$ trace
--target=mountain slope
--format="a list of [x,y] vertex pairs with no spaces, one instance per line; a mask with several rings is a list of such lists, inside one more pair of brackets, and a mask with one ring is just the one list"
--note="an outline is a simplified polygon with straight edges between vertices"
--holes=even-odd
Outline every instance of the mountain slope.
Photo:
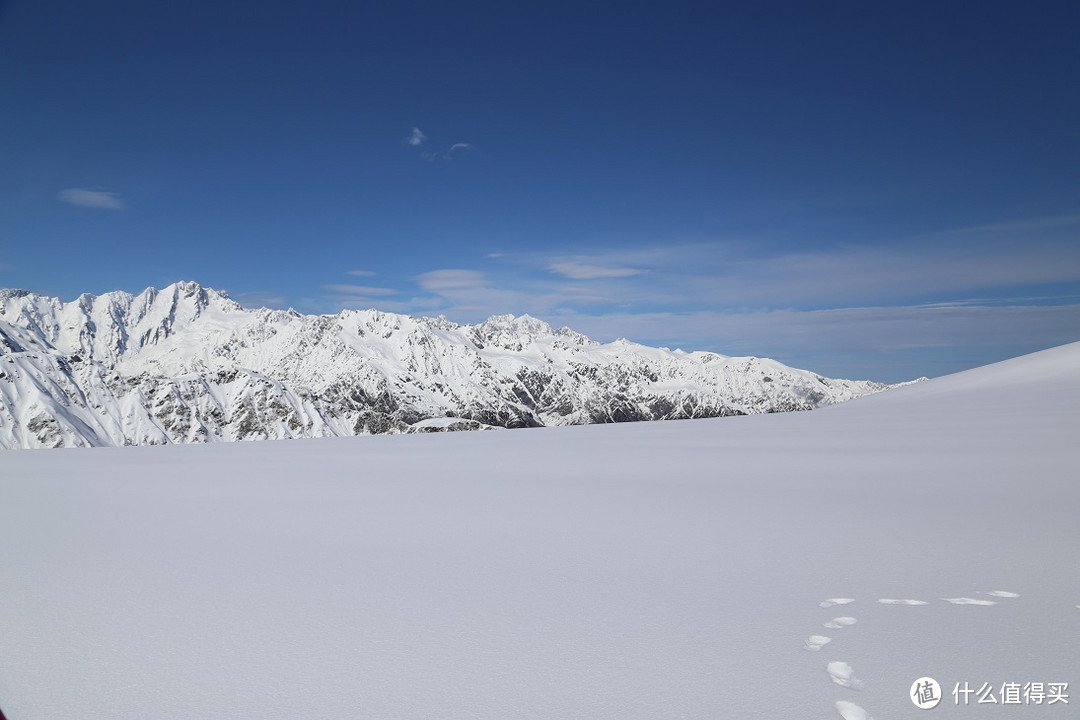
[[885,389],[878,383],[829,379],[769,360],[647,347],[621,340],[603,345],[567,328],[556,329],[533,317],[496,316],[474,326],[367,310],[318,317],[270,309],[247,310],[220,292],[185,282],[136,294],[113,292],[66,302],[21,291],[0,291],[0,446],[11,448],[153,444],[407,432],[424,419],[454,417],[489,426],[520,427],[723,416],[812,409]]

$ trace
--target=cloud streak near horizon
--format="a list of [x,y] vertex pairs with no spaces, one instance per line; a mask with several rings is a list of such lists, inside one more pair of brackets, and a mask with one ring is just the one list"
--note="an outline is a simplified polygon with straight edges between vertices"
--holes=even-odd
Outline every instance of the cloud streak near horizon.
[[587,279],[604,278],[627,277],[640,274],[647,271],[633,268],[619,267],[607,267],[572,261],[552,263],[547,269],[551,272],[573,279]]
[[126,203],[117,194],[110,192],[76,188],[69,188],[58,192],[58,199],[74,206],[115,210],[125,209]]

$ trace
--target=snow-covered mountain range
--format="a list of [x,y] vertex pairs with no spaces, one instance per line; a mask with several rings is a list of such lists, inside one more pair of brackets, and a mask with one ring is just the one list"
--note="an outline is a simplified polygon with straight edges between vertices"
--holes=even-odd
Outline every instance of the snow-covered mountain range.
[[623,340],[601,344],[567,328],[556,329],[532,316],[495,316],[476,326],[369,310],[314,316],[290,310],[245,309],[221,292],[182,281],[160,290],[83,295],[71,303],[18,290],[0,290],[0,448],[134,445],[331,436],[489,427],[521,427],[723,416],[812,409],[883,390],[881,383],[830,379],[765,359],[648,347]]

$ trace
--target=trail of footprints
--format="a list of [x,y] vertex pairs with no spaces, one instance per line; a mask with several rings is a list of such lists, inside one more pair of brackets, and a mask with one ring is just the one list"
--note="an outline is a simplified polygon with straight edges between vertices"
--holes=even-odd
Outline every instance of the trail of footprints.
[[[857,677],[851,665],[843,661],[834,660],[827,663],[826,671],[833,683],[847,689],[859,691],[865,686]],[[1018,593],[1001,590],[976,592],[982,597],[965,597],[943,598],[942,601],[957,605],[993,606],[1000,598],[1010,599],[1019,597]],[[847,700],[838,700],[835,707],[844,720],[873,720],[866,710],[860,706]],[[804,651],[816,652],[832,642],[833,638],[819,634],[812,634],[804,642]],[[857,618],[847,615],[840,615],[824,623],[824,627],[831,630],[840,630],[853,626],[857,623]],[[916,606],[928,605],[928,601],[906,598],[881,598],[876,601],[883,605]],[[826,609],[848,605],[855,602],[855,598],[837,597],[823,600],[818,606]]]

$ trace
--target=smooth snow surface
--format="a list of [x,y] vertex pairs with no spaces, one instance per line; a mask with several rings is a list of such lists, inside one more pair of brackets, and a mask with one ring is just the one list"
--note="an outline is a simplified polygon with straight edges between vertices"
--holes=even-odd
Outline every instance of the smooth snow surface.
[[[677,718],[922,718],[907,696],[914,679],[933,676],[944,693],[933,718],[1074,718],[1080,703],[1080,520],[1080,343],[808,413],[487,433],[407,435],[160,447],[25,451],[0,453],[0,705],[10,720],[34,718]],[[1028,707],[954,705],[952,688],[965,682],[976,689],[985,683],[1069,683],[1070,702]],[[837,617],[858,619],[835,630],[824,648],[820,628]]]

